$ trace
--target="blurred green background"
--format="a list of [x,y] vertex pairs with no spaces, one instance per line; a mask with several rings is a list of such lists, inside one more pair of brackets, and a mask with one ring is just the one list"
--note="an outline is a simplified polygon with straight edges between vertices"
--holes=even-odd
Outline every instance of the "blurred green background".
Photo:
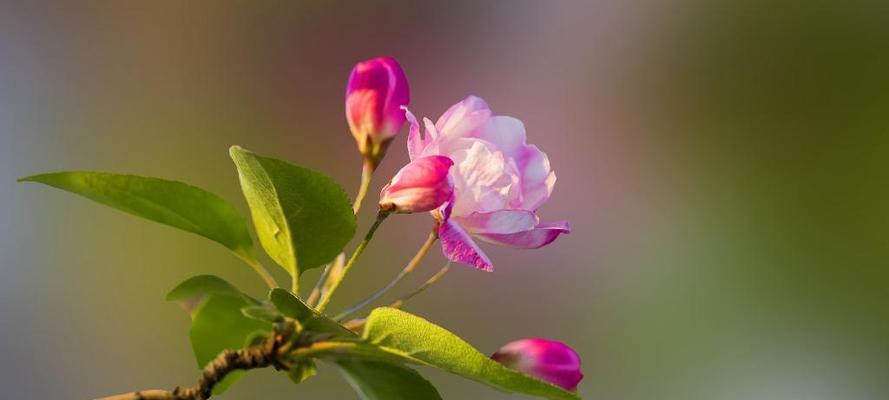
[[[879,399],[889,395],[889,118],[889,6],[883,2],[532,1],[392,2],[5,2],[0,5],[0,355],[2,398],[82,399],[139,389],[191,384],[198,377],[187,339],[188,317],[162,297],[178,282],[197,273],[216,273],[260,296],[263,286],[250,270],[216,244],[43,187],[15,183],[16,177],[52,170],[99,170],[179,179],[218,193],[247,212],[227,150],[232,143],[326,172],[351,191],[357,188],[360,162],[343,116],[343,90],[353,63],[384,53],[400,59],[410,79],[413,112],[433,118],[469,93],[484,97],[496,112],[523,119],[531,141],[546,151],[560,180],[542,218],[571,220],[573,233],[535,252],[487,247],[497,269],[491,274],[460,267],[407,308],[456,332],[487,353],[514,338],[541,336],[565,341],[581,352],[586,377],[579,390],[588,399]],[[401,216],[386,224],[331,306],[337,311],[388,281],[422,243],[431,220],[426,215]],[[339,375],[325,367],[319,376],[297,387],[272,370],[248,374],[223,399],[347,399],[355,397]],[[424,368],[446,399],[520,398]],[[373,192],[408,159],[400,136],[378,173]],[[436,250],[401,292],[420,283],[444,262]],[[364,208],[359,231],[369,224],[373,207]]]

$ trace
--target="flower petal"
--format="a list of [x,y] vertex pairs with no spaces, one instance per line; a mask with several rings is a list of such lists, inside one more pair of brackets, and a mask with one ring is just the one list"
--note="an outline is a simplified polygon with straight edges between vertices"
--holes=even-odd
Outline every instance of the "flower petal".
[[490,243],[511,247],[530,249],[542,247],[551,243],[561,234],[571,233],[567,221],[557,221],[559,222],[542,223],[531,229],[526,231],[506,234],[486,233],[477,233],[473,236]]
[[519,176],[515,167],[505,159],[502,153],[496,150],[494,145],[479,139],[464,138],[448,142],[453,146],[441,147],[445,154],[449,154],[455,163],[451,173],[454,178],[455,188],[455,195],[454,216],[465,216],[475,212],[490,212],[507,208],[520,195]]
[[494,144],[505,155],[515,159],[526,146],[526,131],[523,123],[519,120],[515,118],[507,116],[494,116],[487,120],[486,124],[478,130],[475,136]]
[[407,79],[401,67],[396,60],[390,57],[380,57],[360,62],[352,69],[346,89],[346,116],[353,134],[359,141],[359,146],[368,137],[375,143],[380,143],[396,135],[405,121],[405,117],[400,108],[409,103],[409,91]]
[[421,133],[417,118],[409,110],[405,105],[401,107],[404,112],[409,125],[409,131],[407,143],[408,150],[410,161],[419,158],[424,148],[428,145],[429,139],[428,137],[424,138]]
[[532,210],[535,210],[548,200],[551,194],[557,178],[551,168],[548,158],[545,153],[540,150],[534,145],[526,145],[520,150],[519,155],[515,159],[521,180],[521,197],[510,203],[512,208]]
[[424,117],[424,125],[426,129],[426,134],[429,138],[429,140],[433,141],[437,139],[439,135],[437,129],[430,119]]
[[350,93],[346,98],[346,105],[347,121],[349,124],[351,132],[361,147],[370,135],[372,140],[381,138],[387,133],[380,130],[381,123],[382,118],[379,109],[379,93],[371,90],[361,89],[356,89]]
[[442,245],[442,249],[444,254],[449,260],[469,265],[487,272],[493,271],[493,266],[490,260],[466,232],[456,223],[452,220],[447,220],[439,227],[439,235]]
[[578,353],[569,346],[561,342],[542,338],[519,339],[509,343],[500,348],[491,358],[510,368],[514,369],[554,384],[570,391],[576,390],[578,383],[584,378],[581,369],[581,359]]
[[406,119],[409,124],[409,131],[407,144],[410,161],[421,157],[439,154],[437,140],[438,134],[433,124],[428,118],[424,118],[425,129],[425,135],[421,131],[418,121],[415,116],[405,105],[400,108],[404,111]]
[[480,127],[484,125],[490,117],[492,113],[487,104],[483,99],[475,96],[468,96],[467,98],[449,108],[439,119],[435,125],[437,130],[443,138],[448,140],[463,137],[470,137]]
[[399,171],[381,191],[380,200],[380,208],[402,213],[409,213],[430,211],[439,207],[451,199],[453,192],[453,182],[449,175],[449,169],[454,163],[449,157],[437,155],[419,158],[410,162]]
[[521,210],[511,210],[505,209],[491,212],[476,212],[466,216],[457,218],[459,223],[465,230],[471,234],[483,233],[500,234],[508,234],[521,232],[533,229],[539,222],[537,215],[533,211]]
[[410,98],[408,82],[404,71],[395,59],[390,57],[382,57],[379,62],[385,69],[388,75],[389,86],[383,107],[384,113],[391,117],[391,123],[397,126],[393,127],[397,131],[404,122],[403,116],[401,114],[401,107],[409,104]]

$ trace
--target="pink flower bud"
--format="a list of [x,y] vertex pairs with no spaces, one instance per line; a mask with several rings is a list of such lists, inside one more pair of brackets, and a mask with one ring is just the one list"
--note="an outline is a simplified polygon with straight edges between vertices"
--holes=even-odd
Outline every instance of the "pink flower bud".
[[376,164],[381,159],[389,142],[399,131],[405,122],[405,113],[400,107],[409,104],[409,90],[406,76],[396,60],[389,57],[380,57],[357,63],[351,73],[345,95],[346,116],[351,130],[358,143],[359,151]]
[[381,191],[380,209],[402,213],[426,212],[438,208],[452,197],[454,185],[448,173],[450,168],[454,163],[451,159],[445,156],[429,156],[414,160],[402,168]]
[[491,358],[508,367],[551,383],[570,391],[574,391],[583,377],[580,357],[573,349],[561,342],[539,338],[532,338],[513,341],[500,348]]

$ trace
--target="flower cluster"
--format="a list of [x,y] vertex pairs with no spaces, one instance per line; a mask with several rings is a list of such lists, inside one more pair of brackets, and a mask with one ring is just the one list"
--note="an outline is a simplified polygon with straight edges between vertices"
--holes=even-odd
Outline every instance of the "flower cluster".
[[[431,212],[437,222],[443,252],[448,259],[487,271],[493,271],[493,263],[478,245],[478,241],[515,248],[533,249],[548,245],[570,230],[567,221],[541,222],[537,211],[551,196],[556,179],[547,155],[536,146],[528,143],[525,128],[521,120],[508,116],[494,115],[487,103],[479,97],[470,96],[450,107],[435,123],[424,117],[425,133],[421,132],[420,122],[407,108],[408,97],[406,77],[395,59],[383,57],[358,63],[352,73],[347,91],[346,108],[350,127],[358,142],[361,153],[378,163],[384,154],[374,149],[385,148],[406,120],[409,124],[407,148],[411,162],[400,169],[382,190],[379,203],[382,211],[402,213]],[[583,376],[580,370],[580,359],[575,351],[563,343],[539,338],[515,341],[504,346],[492,358],[508,366],[573,391]]]

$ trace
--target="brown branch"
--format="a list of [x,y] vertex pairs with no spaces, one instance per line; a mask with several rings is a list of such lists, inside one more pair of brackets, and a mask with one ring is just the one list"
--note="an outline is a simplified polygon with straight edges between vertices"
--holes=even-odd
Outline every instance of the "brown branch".
[[187,388],[177,387],[171,391],[161,390],[146,390],[127,393],[96,399],[97,400],[205,400],[211,397],[213,388],[230,373],[236,370],[248,370],[273,366],[277,369],[289,369],[282,361],[282,357],[287,351],[289,346],[283,344],[289,339],[280,333],[276,333],[259,345],[235,351],[226,350],[221,353],[204,368],[201,376],[194,386]]

